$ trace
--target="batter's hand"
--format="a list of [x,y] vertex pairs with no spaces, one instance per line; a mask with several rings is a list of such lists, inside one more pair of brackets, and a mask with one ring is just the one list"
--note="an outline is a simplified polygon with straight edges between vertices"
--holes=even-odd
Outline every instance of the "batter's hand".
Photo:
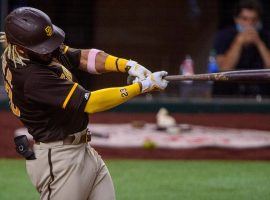
[[148,69],[134,61],[130,60],[131,61],[128,61],[126,65],[128,70],[128,74],[133,77],[135,77],[136,81],[136,82],[141,81],[147,78],[151,73],[152,72],[148,70]]
[[156,72],[149,75],[145,80],[139,81],[137,82],[141,82],[142,88],[142,93],[149,92],[157,90],[163,90],[167,87],[168,83],[168,81],[162,78],[166,76],[167,76],[168,73],[165,71],[158,71],[160,72]]

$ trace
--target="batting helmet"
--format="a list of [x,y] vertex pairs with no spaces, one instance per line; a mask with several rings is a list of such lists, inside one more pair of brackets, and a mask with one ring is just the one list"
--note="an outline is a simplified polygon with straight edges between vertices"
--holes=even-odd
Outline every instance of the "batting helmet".
[[16,9],[9,14],[6,18],[4,27],[6,35],[7,41],[12,44],[18,45],[38,54],[47,54],[52,52],[62,44],[64,40],[65,36],[64,31],[57,26],[53,25],[48,15],[41,11],[37,9],[29,7],[21,7]]

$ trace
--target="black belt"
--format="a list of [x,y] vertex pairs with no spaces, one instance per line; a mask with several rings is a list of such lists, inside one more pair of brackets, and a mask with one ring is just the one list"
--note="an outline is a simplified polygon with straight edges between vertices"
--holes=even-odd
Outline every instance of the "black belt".
[[[90,142],[91,140],[91,134],[87,133],[89,132],[87,130],[85,133],[81,135],[80,140],[75,144],[80,144]],[[75,136],[74,135],[70,135],[68,136],[63,140],[62,140],[64,145],[69,145],[73,144],[74,140],[75,140]],[[40,142],[35,142],[35,144],[40,145]],[[48,142],[41,142],[44,143],[50,143]]]

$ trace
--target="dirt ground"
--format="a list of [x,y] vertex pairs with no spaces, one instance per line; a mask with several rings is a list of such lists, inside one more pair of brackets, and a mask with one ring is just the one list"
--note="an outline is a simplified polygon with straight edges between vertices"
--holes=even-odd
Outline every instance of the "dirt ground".
[[[119,158],[158,159],[226,159],[265,160],[270,160],[270,148],[242,149],[204,148],[176,150],[164,149],[157,149],[127,148],[104,148],[96,147],[96,148],[103,158]],[[270,130],[270,115],[264,114],[229,114],[173,114],[178,123],[187,123],[197,125],[202,125],[232,128],[239,128],[265,130]],[[18,156],[14,148],[13,137],[15,129],[19,128],[23,126],[18,119],[9,112],[3,111],[0,114],[0,157],[11,158],[17,158]],[[149,122],[155,122],[155,113],[99,113],[90,117],[90,123],[125,123],[135,121],[137,120]]]

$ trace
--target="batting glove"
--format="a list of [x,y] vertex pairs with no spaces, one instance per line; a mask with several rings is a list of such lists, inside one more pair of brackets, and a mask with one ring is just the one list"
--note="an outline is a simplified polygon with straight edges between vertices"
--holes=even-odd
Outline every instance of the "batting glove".
[[151,73],[152,72],[148,70],[148,69],[134,61],[130,60],[131,61],[128,61],[126,65],[128,70],[128,74],[133,77],[135,77],[137,82],[140,81],[141,81],[147,78]]
[[160,71],[151,74],[144,80],[140,81],[142,86],[142,93],[148,92],[156,90],[163,90],[167,87],[168,83],[168,81],[162,78],[165,76],[167,76],[168,73],[165,71]]

